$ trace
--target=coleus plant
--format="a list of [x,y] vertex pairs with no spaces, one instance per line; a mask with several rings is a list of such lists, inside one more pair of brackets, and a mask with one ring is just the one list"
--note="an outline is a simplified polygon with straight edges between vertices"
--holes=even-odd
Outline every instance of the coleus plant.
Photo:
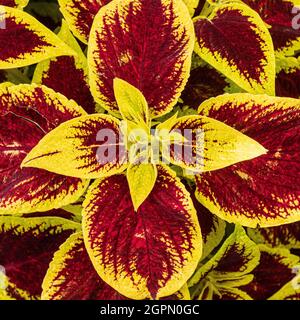
[[[0,182],[0,299],[117,299],[300,299],[300,288],[298,281],[299,261],[300,179],[300,73],[299,69],[300,29],[295,28],[295,9],[300,2],[287,0],[219,1],[159,0],[67,1],[51,2],[51,11],[46,2],[22,1],[0,1]],[[41,22],[46,19],[52,20],[55,30],[49,30]]]

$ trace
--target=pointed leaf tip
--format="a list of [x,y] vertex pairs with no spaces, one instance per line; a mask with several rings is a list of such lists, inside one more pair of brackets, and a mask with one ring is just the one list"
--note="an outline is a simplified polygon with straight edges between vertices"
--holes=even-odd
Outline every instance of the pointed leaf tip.
[[146,164],[140,163],[142,164],[133,164],[128,167],[127,172],[127,179],[129,186],[131,197],[135,211],[137,211],[142,204],[147,198],[153,189],[157,178],[157,169],[155,165],[151,164]]
[[124,120],[132,121],[137,124],[146,125],[146,127],[149,123],[149,113],[147,101],[141,91],[126,81],[119,78],[114,78],[113,82],[114,92],[115,97],[121,114]]
[[0,54],[0,69],[10,69],[30,65],[52,57],[67,55],[76,55],[76,53],[53,33],[32,16],[25,12],[14,8],[4,6],[0,6],[1,20],[5,19],[5,28],[0,28],[0,45],[1,49]]

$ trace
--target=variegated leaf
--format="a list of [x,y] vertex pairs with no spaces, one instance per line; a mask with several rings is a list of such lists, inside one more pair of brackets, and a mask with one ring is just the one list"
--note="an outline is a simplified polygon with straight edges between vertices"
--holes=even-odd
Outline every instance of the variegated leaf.
[[[276,297],[283,299],[282,295],[300,295],[300,289],[297,283],[297,272],[299,275],[300,266],[299,261],[299,257],[290,254],[289,250],[282,248],[270,248],[264,245],[259,245],[260,253],[260,262],[252,272],[253,276],[253,280],[241,288],[242,290],[246,292],[255,300],[261,300],[272,299],[276,300]],[[296,279],[296,283],[292,280]]]
[[197,199],[211,211],[227,221],[241,224],[251,227],[270,227],[300,220],[300,209],[299,205],[300,197],[299,181],[300,177],[299,163],[300,155],[299,151],[300,139],[300,101],[296,99],[270,97],[265,95],[235,94],[231,95],[224,95],[204,102],[199,109],[200,114],[219,120],[253,138],[268,150],[266,154],[252,160],[246,161],[221,170],[197,176]]
[[176,103],[186,83],[189,74],[194,43],[194,34],[193,25],[187,9],[182,0],[125,0],[123,1],[113,1],[102,7],[95,17],[89,40],[88,62],[90,67],[90,83],[93,96],[100,105],[115,115],[119,114],[113,90],[113,79],[117,77],[126,81],[141,91],[147,100],[151,116],[157,117],[169,112]]
[[292,57],[282,57],[277,60],[276,88],[276,92],[277,96],[284,97],[289,97],[299,99],[300,97],[300,57],[296,58]]
[[17,8],[21,9],[27,6],[27,5],[29,1],[30,0],[0,0],[0,5],[5,6]]
[[76,201],[85,191],[89,181],[53,174],[46,171],[33,168],[25,168],[21,169],[21,164],[23,160],[33,147],[42,139],[45,134],[53,129],[61,123],[72,118],[85,114],[85,111],[73,101],[68,100],[63,96],[44,86],[30,85],[21,85],[15,86],[3,84],[0,88],[0,198],[0,214],[7,213],[11,214],[36,212],[37,211],[46,211],[66,205]]
[[202,261],[210,255],[221,243],[225,235],[226,227],[226,222],[210,212],[196,200],[194,193],[195,192],[194,188],[187,188],[191,195],[192,200],[197,213],[197,215],[201,230],[203,242],[203,253],[201,259]]
[[58,0],[60,7],[61,12],[68,23],[70,29],[78,39],[87,44],[89,37],[90,32],[93,22],[94,18],[100,9],[112,0]]
[[88,82],[88,70],[86,58],[80,47],[69,30],[65,21],[63,20],[61,28],[57,36],[78,54],[75,56],[68,56],[58,57],[43,61],[38,64],[35,70],[33,77],[32,82],[38,84],[42,84],[56,91],[61,93],[69,99],[73,99],[89,113],[95,113],[95,103],[91,94]]
[[[93,21],[96,15],[100,9],[112,0],[58,0],[60,7],[60,9],[68,23],[70,28],[76,37],[86,44],[88,42],[89,36]],[[198,5],[199,0],[183,0],[187,7],[192,17]],[[202,2],[203,0],[199,1]]]
[[300,10],[300,0],[243,0],[243,2],[250,6],[254,10],[259,13],[260,16],[267,26],[272,38],[276,54],[281,56],[292,55],[295,51],[300,49],[300,20],[299,16]]
[[208,17],[198,17],[194,19],[195,31],[197,40],[195,50],[199,56],[242,88],[251,93],[266,93],[272,95],[275,93],[275,58],[272,41],[269,32],[257,13],[244,4],[233,2],[216,6]]
[[0,45],[1,49],[0,54],[0,69],[7,69],[20,67],[33,64],[52,57],[64,55],[72,55],[76,53],[70,48],[53,33],[34,18],[27,13],[17,9],[4,6],[0,6]]
[[300,222],[296,222],[294,223],[288,224],[275,227],[266,228],[248,229],[248,234],[252,240],[256,242],[256,243],[265,244],[271,247],[280,247],[292,249],[300,249]]
[[170,141],[162,145],[162,153],[164,158],[174,164],[196,172],[203,172],[216,170],[227,167],[235,163],[255,158],[266,153],[266,149],[254,140],[223,123],[207,117],[199,116],[194,115],[182,117],[173,122],[171,126],[160,125],[160,129],[167,129],[171,132],[178,132],[185,137],[185,141],[174,142]]
[[239,288],[249,283],[254,278],[250,274],[259,263],[260,253],[258,247],[246,234],[243,228],[237,225],[234,231],[225,241],[222,246],[213,257],[200,267],[189,281],[189,285],[193,293],[193,297],[197,297],[201,300],[223,299],[221,300],[243,299],[250,300],[251,298],[245,291],[241,291]]
[[120,131],[120,121],[109,115],[95,114],[80,117],[65,122],[47,134],[30,152],[22,162],[22,167],[31,167],[43,169],[59,174],[63,174],[72,177],[92,179],[123,172],[127,166],[127,156],[122,135]]
[[[42,299],[47,300],[130,300],[120,294],[101,279],[95,270],[91,262],[84,245],[82,232],[71,235],[55,254],[43,282],[43,288]],[[166,297],[173,300],[189,300],[190,298],[187,286],[185,285],[182,289],[172,296],[173,297]]]
[[0,300],[25,300],[40,299],[42,291],[42,282],[54,253],[59,247],[71,234],[80,230],[80,224],[57,217],[45,218],[0,217],[0,277],[1,281],[0,290]]
[[188,193],[173,172],[165,166],[158,166],[158,176],[152,192],[135,213],[131,199],[128,185],[125,175],[117,175],[96,181],[90,188],[84,203],[83,220],[83,232],[88,252],[95,268],[102,279],[124,296],[135,299],[159,298],[171,295],[180,289],[195,270],[201,256],[202,246],[201,232],[199,226],[196,213]]

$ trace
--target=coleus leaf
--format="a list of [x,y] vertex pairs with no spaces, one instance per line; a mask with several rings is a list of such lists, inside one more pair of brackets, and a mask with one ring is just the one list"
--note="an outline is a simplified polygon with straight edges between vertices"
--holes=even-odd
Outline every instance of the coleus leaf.
[[[85,249],[82,232],[71,235],[55,254],[43,282],[43,288],[42,299],[45,300],[130,300],[120,294],[101,279],[95,270]],[[171,298],[175,300],[186,300],[190,299],[188,288],[185,286]]]
[[248,229],[248,234],[252,240],[258,243],[265,244],[271,247],[282,247],[287,248],[300,249],[300,222],[296,222],[294,223],[288,224],[275,227],[266,228]]
[[194,43],[194,34],[193,25],[187,9],[182,0],[137,0],[126,0],[121,2],[113,1],[101,8],[94,20],[89,41],[88,61],[90,69],[90,85],[93,96],[100,105],[115,115],[119,115],[118,109],[113,90],[113,79],[117,77],[126,81],[141,91],[148,102],[151,117],[157,117],[169,112],[176,103],[186,83],[189,74]]
[[157,177],[157,169],[155,165],[150,163],[138,163],[136,164],[130,164],[127,170],[127,179],[130,191],[131,197],[135,211],[137,211],[140,206],[146,199],[154,188]]
[[81,223],[82,213],[82,205],[84,198],[84,196],[83,196],[80,198],[75,202],[66,206],[62,207],[62,209],[72,214],[76,217],[79,218],[79,219]]
[[82,219],[82,212],[83,206],[82,208],[82,203],[84,199],[84,195],[77,200],[77,201],[62,207],[58,209],[54,209],[49,211],[37,213],[38,212],[27,214],[23,214],[23,216],[28,217],[32,216],[33,217],[38,216],[36,217],[51,216],[55,216],[60,217],[79,223],[81,223]]
[[[58,174],[62,174],[73,177],[79,177],[91,179],[122,172],[127,167],[126,158],[127,160],[123,139],[120,130],[120,121],[109,115],[97,114],[79,117],[65,122],[49,133],[32,149],[22,163],[22,167],[33,167],[47,170]],[[64,159],[68,159],[67,164]],[[64,162],[64,166],[60,165]]]
[[0,0],[0,4],[1,6],[5,6],[17,8],[21,8],[21,9],[28,5],[29,0]]
[[224,221],[215,215],[211,214],[207,209],[198,202],[195,206],[203,237],[203,251],[202,260],[209,256],[209,255],[221,242],[225,234],[226,224]]
[[[195,115],[197,116],[188,116],[182,117],[173,122],[168,129],[171,131],[178,131],[185,137],[186,141],[182,143],[177,142],[165,144],[162,148],[163,157],[172,163],[186,169],[189,169],[198,172],[203,172],[217,170],[231,165],[238,162],[252,159],[266,153],[266,149],[254,140],[221,122],[211,118]],[[164,128],[162,124],[159,128]]]
[[222,246],[213,257],[200,267],[189,281],[189,285],[193,293],[193,297],[197,297],[202,300],[219,299],[225,300],[228,299],[252,299],[246,292],[241,292],[240,287],[250,282],[254,278],[250,274],[254,268],[259,264],[260,252],[257,245],[247,236],[243,228],[238,225],[236,225],[234,232],[226,239]]
[[20,10],[4,6],[0,6],[1,18],[1,23],[5,23],[5,28],[0,28],[0,45],[1,49],[0,56],[0,69],[16,68],[36,63],[48,58],[63,55],[73,55],[74,51],[71,49],[54,34],[40,23],[34,18],[28,14]]
[[83,233],[88,252],[95,268],[102,279],[121,294],[132,299],[160,298],[171,295],[181,288],[194,271],[201,256],[202,246],[201,233],[197,219],[196,213],[188,193],[172,170],[164,166],[158,166],[158,176],[152,192],[135,213],[125,175],[116,175],[96,181],[89,189],[84,203],[83,220]]
[[[245,3],[259,14],[261,18],[265,23],[270,33],[275,50],[276,56],[281,57],[288,56],[292,56],[294,52],[300,49],[299,38],[300,40],[299,18],[300,0],[225,0],[221,0],[221,2],[232,2],[236,1]],[[211,0],[209,2],[217,2]]]
[[268,153],[257,158],[234,165],[230,167],[209,173],[205,173],[196,177],[197,183],[197,199],[213,213],[228,221],[242,224],[251,227],[267,227],[299,221],[299,205],[300,195],[299,182],[299,145],[300,115],[299,111],[300,105],[297,99],[271,97],[263,95],[233,94],[225,95],[204,102],[199,109],[200,114],[219,120],[237,129],[257,141],[267,149]]
[[55,217],[47,218],[31,218],[11,217],[0,217],[0,265],[5,273],[1,275],[4,285],[0,287],[0,300],[5,299],[29,300],[34,299],[39,299],[42,292],[42,282],[54,253],[59,247],[71,234],[80,230],[80,224],[60,218]]
[[12,214],[8,212],[4,214],[4,216],[23,217],[29,218],[33,217],[57,217],[62,218],[79,223],[81,223],[82,214],[81,216],[82,208],[82,201],[80,204],[76,202],[75,203],[56,209],[52,209],[48,211],[41,212],[21,213],[14,213]]
[[90,91],[88,81],[88,70],[86,58],[80,47],[69,30],[65,21],[63,20],[61,28],[58,37],[78,54],[75,56],[66,56],[58,57],[46,60],[39,63],[36,68],[33,77],[32,82],[38,84],[42,84],[56,91],[61,93],[69,99],[73,99],[89,113],[95,113],[95,103]]
[[126,298],[113,289],[101,279],[95,270],[86,251],[83,240],[82,232],[71,235],[55,254],[44,279],[42,286],[43,290],[42,295],[42,300],[126,300]]
[[243,0],[243,2],[250,6],[253,10],[257,11],[262,19],[268,26],[273,42],[275,51],[277,55],[293,55],[295,51],[300,49],[300,37],[299,20],[296,14],[299,13],[299,10],[294,11],[294,7],[300,9],[300,0]]
[[112,0],[57,0],[60,6],[60,10],[68,23],[70,29],[76,37],[82,41],[82,42],[87,43],[94,18],[100,9]]
[[255,300],[261,300],[283,298],[283,296],[296,295],[300,296],[300,289],[293,288],[293,283],[291,283],[297,276],[297,272],[299,272],[299,257],[290,254],[289,250],[282,248],[270,248],[264,245],[259,245],[260,253],[260,261],[253,271],[252,270],[253,277],[252,281],[240,288],[249,294]]
[[[294,286],[297,286],[299,289],[299,281],[297,283],[296,281],[293,287],[292,281],[294,280],[292,280],[288,283],[280,290],[268,299],[269,300],[300,300],[300,293],[298,289],[296,291],[294,287]],[[299,275],[298,278],[299,279]]]
[[[273,96],[275,92],[275,58],[272,41],[269,32],[257,13],[244,4],[236,3],[226,3],[215,7],[212,12],[208,17],[198,17],[194,19],[195,30],[197,39],[195,49],[196,53],[203,59],[230,79],[242,88],[251,93],[266,93]],[[247,44],[244,43],[247,38]]]
[[299,260],[298,263],[294,268],[293,266],[292,270],[294,274],[294,278],[285,285],[277,292],[271,296],[268,300],[300,300],[300,277],[299,268],[300,270]]
[[146,100],[142,93],[136,88],[125,81],[121,79],[115,78],[113,83],[114,87],[114,92],[117,103],[119,107],[120,112],[124,120],[130,121],[142,125],[149,125],[149,114],[148,105]]
[[[58,0],[60,7],[61,12],[68,23],[69,27],[76,37],[84,43],[88,43],[90,31],[92,27],[93,21],[96,15],[100,9],[112,0]],[[182,0],[186,4],[192,17],[194,11],[197,6],[198,0]]]
[[292,57],[282,57],[277,60],[277,64],[276,66],[277,70],[276,81],[276,92],[277,96],[285,97],[289,97],[299,99],[300,97],[300,57],[296,58]]
[[63,176],[56,175],[46,171],[33,168],[25,168],[21,169],[21,164],[23,160],[30,151],[48,131],[50,131],[62,122],[72,118],[85,114],[85,111],[73,101],[68,100],[63,96],[44,86],[28,85],[18,85],[16,86],[4,84],[0,88],[0,210],[0,214],[7,213],[12,214],[36,212],[37,211],[46,211],[66,205],[76,201],[86,190],[89,181]]

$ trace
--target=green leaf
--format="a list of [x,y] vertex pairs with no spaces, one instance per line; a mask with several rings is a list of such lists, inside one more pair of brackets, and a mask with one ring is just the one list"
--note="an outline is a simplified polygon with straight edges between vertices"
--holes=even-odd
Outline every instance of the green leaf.
[[146,199],[152,191],[156,181],[157,175],[157,170],[156,166],[150,163],[148,164],[141,163],[139,164],[132,164],[128,167],[127,174],[127,178],[130,190],[131,196],[135,210],[136,212],[140,206]]
[[114,80],[114,92],[117,103],[122,116],[126,120],[134,122],[138,124],[145,125],[149,125],[149,114],[147,101],[141,91],[136,88],[125,81],[116,77]]

